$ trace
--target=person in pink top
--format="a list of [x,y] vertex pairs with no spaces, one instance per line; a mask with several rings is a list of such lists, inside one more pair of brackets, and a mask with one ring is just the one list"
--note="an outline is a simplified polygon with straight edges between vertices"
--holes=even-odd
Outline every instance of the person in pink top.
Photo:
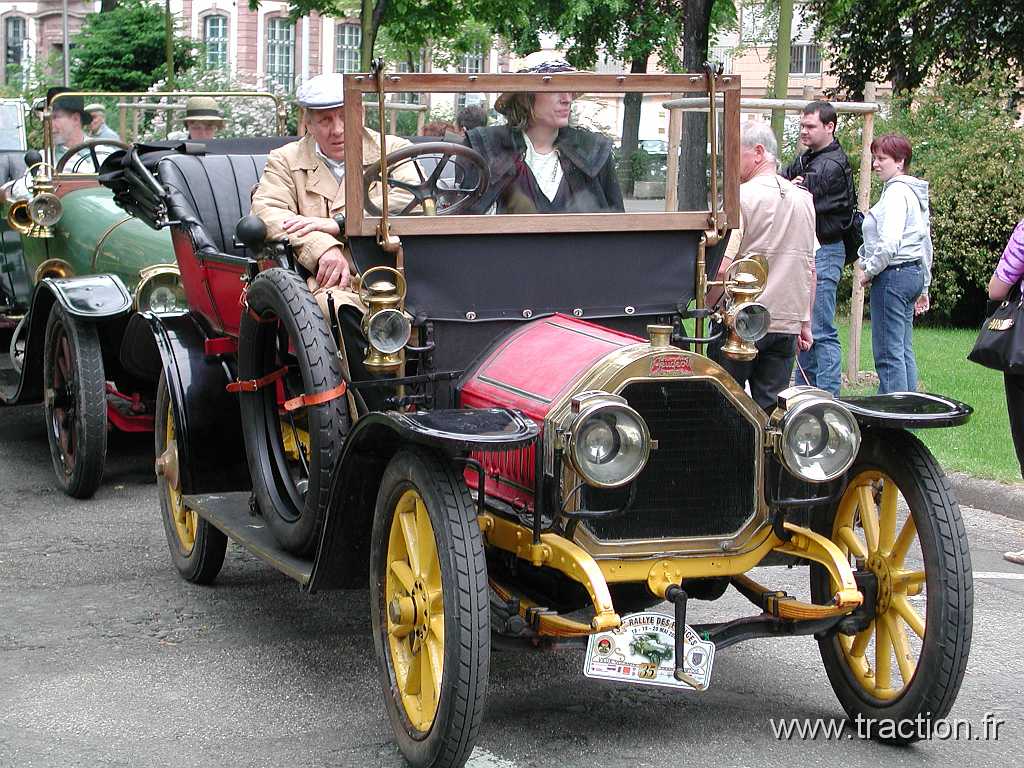
[[[1024,290],[1024,219],[1016,227],[1009,240],[990,280],[988,287],[989,298],[996,301],[1001,301],[1009,295],[1014,285],[1020,284]],[[1024,376],[1004,372],[1004,380],[1010,428],[1018,460],[1021,466],[1021,473],[1024,478]],[[1008,552],[1003,555],[1007,560],[1024,566],[1024,550]]]

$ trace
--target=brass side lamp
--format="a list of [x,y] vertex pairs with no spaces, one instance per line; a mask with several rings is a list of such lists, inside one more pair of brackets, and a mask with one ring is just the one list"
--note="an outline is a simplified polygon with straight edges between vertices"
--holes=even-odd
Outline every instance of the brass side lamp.
[[369,345],[364,364],[369,371],[377,373],[394,373],[400,370],[404,362],[403,350],[411,335],[411,322],[403,310],[407,287],[405,277],[398,270],[382,265],[366,271],[361,277],[358,287],[358,295],[367,308],[367,312],[362,321],[362,329]]
[[752,360],[757,354],[755,343],[766,335],[770,322],[770,314],[767,308],[755,300],[764,292],[767,280],[767,263],[763,256],[758,255],[737,260],[728,269],[722,283],[727,302],[727,309],[724,316],[724,322],[728,330],[728,338],[722,348],[722,353],[733,360],[742,361]]

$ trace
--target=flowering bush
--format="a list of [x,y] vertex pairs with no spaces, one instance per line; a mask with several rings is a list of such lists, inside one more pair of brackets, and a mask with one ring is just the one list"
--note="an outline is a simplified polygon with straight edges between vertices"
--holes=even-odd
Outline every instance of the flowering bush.
[[[274,102],[266,97],[221,97],[217,100],[226,123],[218,137],[272,136],[279,134]],[[265,89],[257,88],[254,83],[232,77],[226,70],[197,67],[176,75],[174,92],[210,92],[255,91],[270,92],[283,99],[287,115],[287,132],[293,135],[297,127],[293,97],[275,84]],[[139,141],[164,139],[168,132],[184,129],[184,98],[177,99],[172,98],[170,102],[181,106],[180,110],[155,110],[147,113],[140,129]],[[167,90],[166,80],[159,80],[148,89],[151,93]],[[161,97],[151,103],[165,105],[169,100],[165,97]],[[167,125],[168,115],[172,116],[171,123]]]

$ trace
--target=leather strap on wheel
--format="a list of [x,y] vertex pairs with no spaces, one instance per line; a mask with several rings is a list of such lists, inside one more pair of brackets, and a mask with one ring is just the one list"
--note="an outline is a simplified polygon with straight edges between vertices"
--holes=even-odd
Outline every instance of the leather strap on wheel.
[[264,387],[275,382],[287,373],[287,367],[283,367],[258,379],[242,380],[237,380],[226,385],[226,389],[229,393],[246,392],[255,392]]
[[347,383],[343,380],[338,386],[320,393],[302,395],[285,401],[283,405],[286,411],[291,412],[302,407],[319,405],[330,401],[345,395],[347,391]]

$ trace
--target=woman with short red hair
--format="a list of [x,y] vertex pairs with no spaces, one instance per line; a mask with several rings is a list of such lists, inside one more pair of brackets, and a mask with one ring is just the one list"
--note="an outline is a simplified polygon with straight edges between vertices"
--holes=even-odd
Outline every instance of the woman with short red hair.
[[880,394],[917,390],[917,367],[912,344],[913,318],[929,309],[928,289],[931,279],[932,258],[928,182],[908,175],[913,149],[905,136],[890,134],[876,138],[871,145],[873,169],[884,184],[881,197],[865,217],[863,228],[864,242],[859,252],[858,264],[864,272],[864,286],[870,285],[870,297],[873,350]]

